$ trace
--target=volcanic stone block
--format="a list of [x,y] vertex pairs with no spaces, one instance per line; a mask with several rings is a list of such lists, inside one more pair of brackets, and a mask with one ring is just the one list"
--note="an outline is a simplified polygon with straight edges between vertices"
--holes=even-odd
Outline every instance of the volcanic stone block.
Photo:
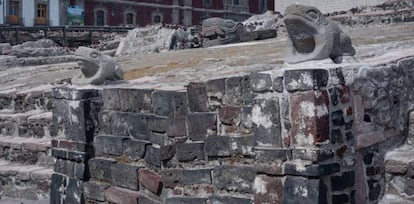
[[118,89],[119,97],[120,110],[126,112],[148,113],[152,112],[152,97],[151,99],[152,90],[148,89],[132,89],[120,88],[122,89]]
[[86,172],[85,171],[85,164],[83,163],[75,163],[74,168],[74,177],[78,179],[83,180],[85,177]]
[[188,84],[187,88],[188,100],[189,108],[191,112],[208,112],[208,102],[207,89],[205,84],[203,83],[195,83],[193,82]]
[[295,146],[304,147],[314,146],[315,144],[322,143],[330,139],[329,134],[329,122],[329,99],[327,91],[308,91],[304,92],[299,92],[295,93],[290,96],[291,118],[292,122],[291,135],[291,141]]
[[138,169],[142,167],[120,164],[112,164],[110,168],[112,180],[112,184],[113,184],[120,187],[128,188],[134,190],[138,190]]
[[206,83],[207,94],[210,98],[210,103],[214,101],[214,105],[221,105],[222,101],[225,91],[225,78],[220,78],[222,79],[217,79],[211,80]]
[[176,157],[178,161],[182,162],[186,162],[196,160],[204,160],[204,143],[184,143],[180,144],[177,144],[176,147]]
[[206,139],[207,137],[214,136],[217,134],[217,117],[215,113],[192,113],[188,115],[187,119],[188,129],[188,133],[191,140],[196,141],[202,141]]
[[50,203],[59,203],[61,202],[62,194],[61,189],[64,187],[62,186],[65,182],[66,185],[66,177],[63,176],[59,174],[53,174],[51,179],[50,190]]
[[344,137],[340,129],[332,129],[331,132],[331,143],[334,144],[338,143],[341,144],[344,142]]
[[145,153],[146,149],[146,145],[150,144],[149,143],[144,141],[131,139],[126,139],[128,140],[123,140],[123,153],[127,158],[128,160],[135,161],[144,158]]
[[[381,185],[378,180],[373,179],[369,179],[368,181],[369,193],[369,199],[373,201],[378,199],[378,198],[381,193]],[[408,185],[408,189],[410,189],[410,188]],[[409,183],[407,184],[409,185]]]
[[345,172],[340,176],[332,176],[331,179],[331,186],[333,191],[338,191],[343,190],[349,187],[352,187],[355,183],[355,172],[353,171],[347,171],[349,172]]
[[306,176],[320,176],[332,174],[340,171],[340,165],[337,163],[322,164],[316,165],[312,165],[304,166],[304,164],[293,162],[286,162],[284,168],[285,173],[289,175]]
[[70,177],[74,177],[75,163],[76,162],[71,162],[67,160],[64,160],[58,159],[55,164],[54,169],[55,172],[60,173],[66,175]]
[[294,70],[286,70],[284,73],[285,87],[289,92],[300,91],[304,91],[322,88],[327,86],[329,75],[328,71],[327,70],[319,69],[296,69]]
[[252,116],[252,120],[254,125],[254,135],[256,138],[256,144],[260,146],[277,146],[281,147],[281,128],[279,110],[280,112],[279,105],[279,99],[275,96],[271,94],[264,94],[255,98],[253,104]]
[[250,86],[248,77],[230,77],[232,78],[227,78],[225,81],[225,93],[223,97],[223,104],[228,105],[239,105],[248,104],[248,103],[247,99],[252,96],[248,92],[250,91],[249,86]]
[[59,99],[76,100],[87,99],[101,96],[101,91],[97,89],[82,89],[66,87],[54,87],[56,88],[52,88],[51,95],[54,98]]
[[65,196],[65,201],[64,203],[82,204],[84,203],[83,198],[82,184],[83,182],[76,179],[74,179],[70,178],[66,189]]
[[321,149],[303,148],[295,148],[297,149],[292,149],[292,158],[294,159],[307,160],[316,163],[329,159],[334,157],[334,152],[330,149]]
[[147,189],[155,194],[159,194],[162,187],[161,176],[157,173],[156,172],[145,169],[140,169],[139,172],[139,183]]
[[168,137],[178,137],[185,136],[187,135],[186,118],[184,117],[180,117],[178,118],[170,118],[168,121],[168,126],[167,133]]
[[69,123],[65,128],[65,135],[67,139],[70,139],[81,142],[85,142],[89,141],[89,137],[94,137],[90,135],[87,135],[86,131],[85,122],[85,117],[87,114],[85,111],[85,109],[88,104],[84,101],[70,101],[68,104],[69,108],[68,115],[66,116],[69,121]]
[[231,137],[227,136],[209,136],[205,142],[205,148],[207,156],[213,157],[222,156],[230,156],[231,154],[231,146],[232,144]]
[[160,148],[150,145],[146,147],[146,151],[144,159],[145,159],[146,163],[153,165],[157,167],[161,167],[161,152]]
[[109,89],[105,89],[102,91],[103,109],[106,110],[110,110],[119,111],[121,108],[120,97],[118,88],[113,88]]
[[108,136],[96,136],[94,142],[96,154],[97,156],[108,155],[120,156],[123,152],[123,142],[128,139],[126,137]]
[[326,188],[320,180],[316,179],[312,179],[301,177],[287,176],[284,184],[283,201],[284,204],[310,203],[327,203],[326,193]]
[[80,163],[81,162],[85,162],[88,158],[88,154],[84,152],[80,152],[68,151],[67,154],[67,159],[73,161]]
[[110,168],[113,163],[115,163],[115,161],[103,159],[95,158],[90,160],[89,159],[88,165],[89,163],[89,175],[96,180],[100,181],[111,182],[112,182],[111,170]]
[[292,157],[292,150],[290,149],[275,148],[265,147],[256,147],[255,150],[255,154],[256,152],[255,158],[256,162],[263,163],[268,163],[275,162],[286,161],[287,159]]
[[342,110],[339,110],[332,112],[331,116],[332,120],[332,123],[337,126],[341,126],[345,125],[345,121],[343,116],[343,112]]
[[167,117],[163,117],[152,115],[148,117],[148,127],[151,132],[162,133],[166,133],[168,130],[170,123],[169,125],[169,120]]
[[166,200],[166,204],[205,204],[207,199],[205,198],[199,198],[181,197],[173,197],[171,198],[167,198]]
[[204,184],[210,184],[212,183],[211,174],[211,169],[186,170],[176,169],[165,169],[161,172],[163,184],[164,187],[171,188],[175,187],[178,184],[183,185]]
[[252,199],[248,198],[233,197],[227,196],[213,196],[209,198],[209,202],[207,203],[218,204],[250,204],[253,202]]
[[105,189],[106,189],[110,186],[106,184],[100,184],[93,182],[90,181],[83,184],[83,191],[85,195],[85,197],[91,199],[99,201],[105,201]]
[[188,107],[187,96],[185,92],[163,91],[154,91],[152,94],[153,106],[154,112],[156,115],[165,116],[175,116],[175,117],[187,115],[188,111]]
[[275,77],[273,81],[273,90],[280,93],[283,92],[284,87],[283,84],[283,77],[281,76],[277,76],[279,77]]
[[279,177],[271,177],[264,175],[259,175],[255,177],[253,188],[255,193],[254,198],[254,203],[258,203],[256,204],[262,203],[277,204],[282,203],[283,193],[283,188],[282,179]]
[[138,204],[138,200],[140,196],[140,195],[138,191],[134,191],[127,189],[112,186],[105,190],[105,194],[107,201],[114,203],[121,204]]
[[219,134],[223,135],[228,134],[249,134],[251,133],[253,129],[252,120],[252,108],[250,107],[228,106],[224,106],[219,109]]
[[238,166],[216,166],[213,170],[212,175],[213,183],[218,189],[234,191],[242,193],[253,193],[253,189],[252,185],[254,181],[255,177],[255,173],[254,169],[250,167]]
[[221,123],[228,125],[234,125],[238,122],[239,122],[241,118],[240,119],[242,108],[243,107],[237,106],[224,106],[220,108],[219,113],[219,119]]
[[237,149],[231,149],[237,154],[247,156],[254,156],[255,154],[253,148],[255,145],[255,137],[252,135],[245,135],[247,136],[233,137],[231,138],[232,142],[232,144],[236,144],[237,145]]
[[250,77],[250,86],[252,91],[257,92],[271,91],[272,89],[272,81],[271,77],[269,73],[259,72],[260,73],[256,73],[250,74],[249,79]]
[[341,194],[337,195],[332,195],[332,203],[339,204],[344,204],[349,202],[350,200],[350,199],[349,195],[345,194]]
[[123,113],[119,112],[117,113],[113,113],[111,120],[112,124],[111,125],[112,133],[113,135],[122,136],[132,136],[137,139],[145,140],[148,139],[149,133],[149,127],[148,122],[152,115],[145,114],[127,113]]
[[67,151],[63,149],[52,148],[51,153],[52,156],[59,159],[67,159],[68,151]]

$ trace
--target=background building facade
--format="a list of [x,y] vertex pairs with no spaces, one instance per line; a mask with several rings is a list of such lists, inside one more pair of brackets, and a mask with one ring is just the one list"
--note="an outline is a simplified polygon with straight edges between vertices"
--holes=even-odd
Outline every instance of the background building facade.
[[85,2],[85,25],[108,25],[112,26],[125,25],[135,25],[144,26],[150,24],[156,23],[179,24],[188,26],[200,24],[205,19],[211,17],[216,17],[229,18],[240,21],[244,20],[254,14],[262,13],[269,9],[273,11],[274,5],[274,0],[126,0],[122,1],[112,0],[90,0]]
[[0,24],[11,25],[21,25],[28,26],[45,25],[49,25],[56,26],[60,24],[59,19],[59,1],[55,0],[1,0],[1,10]]
[[384,3],[387,0],[345,0],[347,1],[341,0],[297,0],[293,1],[289,0],[275,0],[274,4],[275,6],[275,11],[283,13],[287,6],[293,3],[296,3],[314,6],[320,9],[322,13],[328,13],[336,11],[344,11],[349,10],[356,7],[363,6],[372,6]]

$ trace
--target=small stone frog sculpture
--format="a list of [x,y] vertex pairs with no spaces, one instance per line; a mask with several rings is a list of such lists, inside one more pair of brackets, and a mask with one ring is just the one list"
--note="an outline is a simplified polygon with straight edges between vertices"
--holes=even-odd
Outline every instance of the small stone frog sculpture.
[[80,71],[77,75],[72,78],[72,84],[85,84],[100,85],[107,81],[123,80],[123,72],[120,68],[116,60],[110,56],[104,55],[95,49],[84,47],[80,47],[76,50],[75,54]]
[[342,31],[339,25],[322,15],[318,9],[314,7],[297,4],[292,4],[286,8],[284,21],[288,34],[288,42],[287,53],[285,59],[287,63],[292,64],[314,60],[332,59],[336,63],[341,63],[343,60],[343,56],[355,56],[355,50],[352,45],[350,37]]

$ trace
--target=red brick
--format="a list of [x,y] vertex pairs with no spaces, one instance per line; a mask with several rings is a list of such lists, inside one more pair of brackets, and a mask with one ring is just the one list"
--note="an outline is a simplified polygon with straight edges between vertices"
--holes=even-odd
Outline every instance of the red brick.
[[345,112],[347,116],[351,116],[353,112],[353,110],[352,106],[347,106],[345,110]]
[[329,99],[327,91],[323,90],[324,91],[313,91],[299,92],[291,95],[290,99],[291,103],[291,116],[292,120],[291,139],[292,145],[299,146],[312,146],[316,144],[326,142],[329,138]]
[[139,183],[147,189],[152,192],[156,194],[157,194],[160,192],[162,183],[161,182],[161,176],[155,172],[145,169],[140,169],[139,172]]
[[59,141],[55,139],[52,139],[51,141],[51,145],[53,148],[57,148],[59,143]]
[[344,86],[340,88],[338,88],[339,96],[340,101],[345,104],[346,103],[350,102],[350,88],[348,86]]
[[70,150],[74,150],[76,146],[75,142],[71,141],[64,140],[60,140],[59,143],[59,148],[62,148]]
[[345,153],[348,148],[346,145],[344,146],[340,147],[342,148],[337,149],[336,153],[339,158],[342,158],[343,157]]
[[277,204],[282,203],[283,188],[283,184],[282,183],[281,178],[275,177],[271,177],[264,175],[260,175],[255,178],[254,185],[255,194],[254,197],[254,203],[257,204],[267,203],[268,204]]
[[138,192],[113,186],[105,190],[105,195],[108,202],[110,202],[118,204],[138,204],[138,199],[140,196]]

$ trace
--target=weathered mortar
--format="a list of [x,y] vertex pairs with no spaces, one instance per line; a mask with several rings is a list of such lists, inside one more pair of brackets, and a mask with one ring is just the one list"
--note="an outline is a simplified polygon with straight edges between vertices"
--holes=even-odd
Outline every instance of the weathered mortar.
[[[103,89],[70,87],[53,89],[53,95],[56,99],[54,112],[55,124],[64,138],[53,141],[55,157],[59,159],[55,167],[51,192],[51,203],[240,203],[377,203],[384,191],[384,153],[403,142],[407,128],[407,116],[413,105],[409,100],[414,96],[410,88],[414,58],[405,58],[383,65],[355,64],[351,65],[301,64],[278,71],[269,71],[243,76],[222,78],[203,82],[191,83],[185,88],[167,91],[124,85],[117,87],[103,87]],[[384,118],[384,110],[392,119]]]

